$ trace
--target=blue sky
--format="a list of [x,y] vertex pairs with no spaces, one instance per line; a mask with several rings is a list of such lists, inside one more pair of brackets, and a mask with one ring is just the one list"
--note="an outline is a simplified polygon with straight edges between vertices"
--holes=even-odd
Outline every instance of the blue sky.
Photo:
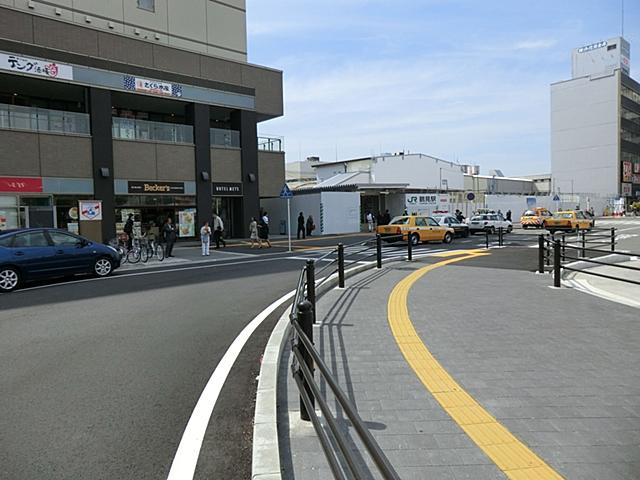
[[[327,161],[401,150],[424,153],[463,163],[480,164],[482,172],[499,167],[507,176],[549,172],[549,83],[570,78],[570,53],[573,48],[616,36],[620,33],[620,0],[504,1],[451,0],[247,0],[249,61],[284,70],[285,116],[259,125],[260,133],[284,136],[288,162],[316,155]],[[640,0],[625,0],[625,36],[631,43],[631,75],[640,80]]]

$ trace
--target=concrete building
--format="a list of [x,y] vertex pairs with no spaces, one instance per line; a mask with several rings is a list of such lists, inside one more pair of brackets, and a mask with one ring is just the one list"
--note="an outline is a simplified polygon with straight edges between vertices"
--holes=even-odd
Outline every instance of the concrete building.
[[554,193],[582,193],[588,196],[613,199],[624,196],[629,203],[633,197],[640,197],[640,84],[630,77],[630,45],[621,36],[575,49],[572,53],[572,79],[551,84],[551,145],[552,189]]
[[78,200],[94,199],[102,201],[102,238],[112,238],[129,211],[143,224],[157,225],[167,216],[186,224],[180,235],[194,236],[195,225],[209,219],[214,210],[222,217],[231,236],[245,235],[249,219],[259,211],[261,198],[277,197],[284,181],[284,153],[281,139],[257,139],[257,123],[283,115],[282,72],[247,63],[246,9],[244,0],[192,0],[185,2],[162,0],[0,0],[0,209],[0,229],[18,226],[52,225],[76,230]]

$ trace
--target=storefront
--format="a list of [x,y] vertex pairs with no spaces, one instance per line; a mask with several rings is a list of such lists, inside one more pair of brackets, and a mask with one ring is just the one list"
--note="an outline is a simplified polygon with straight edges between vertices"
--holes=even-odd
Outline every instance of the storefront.
[[231,238],[236,237],[241,235],[243,226],[238,223],[241,219],[243,188],[242,183],[224,182],[212,183],[212,211],[222,219],[225,227],[225,236]]

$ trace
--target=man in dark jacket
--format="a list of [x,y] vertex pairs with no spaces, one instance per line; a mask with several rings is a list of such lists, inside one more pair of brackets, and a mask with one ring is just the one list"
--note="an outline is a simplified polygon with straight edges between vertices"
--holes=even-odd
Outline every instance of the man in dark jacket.
[[130,213],[123,229],[124,231],[127,235],[127,247],[129,250],[132,248],[133,234],[133,229],[134,223],[133,218],[133,214]]
[[173,257],[172,251],[176,240],[176,228],[172,222],[171,218],[167,218],[162,230],[162,235],[166,244],[166,248],[165,257]]
[[300,212],[298,217],[297,220],[297,239],[300,239],[301,233],[303,240],[305,237],[305,218],[303,212]]

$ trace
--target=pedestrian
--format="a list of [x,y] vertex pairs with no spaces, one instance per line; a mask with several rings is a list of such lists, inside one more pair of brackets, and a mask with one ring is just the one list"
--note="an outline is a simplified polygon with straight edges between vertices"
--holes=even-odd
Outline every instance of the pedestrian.
[[254,248],[257,243],[259,248],[262,248],[262,241],[258,235],[258,224],[255,218],[251,216],[251,220],[249,225],[249,229],[251,246],[250,248]]
[[304,240],[305,236],[305,218],[303,212],[300,212],[298,217],[297,220],[297,239],[301,239],[300,238],[301,233]]
[[511,210],[508,210],[506,214],[506,219],[507,221],[511,221],[512,219],[512,214]]
[[269,239],[269,226],[267,213],[265,212],[261,218],[258,224],[258,233],[260,244],[260,248],[262,248],[262,241],[266,242],[269,248],[273,247],[272,246]]
[[167,218],[162,231],[165,243],[166,243],[166,257],[173,257],[173,250],[174,244],[176,240],[176,230],[175,226],[172,222],[171,217]]
[[408,212],[406,208],[405,208],[403,212],[403,216],[408,216]]
[[456,219],[457,219],[459,223],[463,223],[465,219],[465,217],[460,210],[456,210]]
[[368,224],[368,231],[371,232],[373,231],[374,219],[374,218],[373,214],[369,211],[368,211],[365,216],[366,223]]
[[312,232],[316,229],[314,222],[313,217],[309,215],[306,222],[306,232],[307,236],[312,236]]
[[215,243],[216,244],[215,249],[220,249],[220,242],[226,249],[226,243],[223,237],[224,231],[224,224],[222,220],[218,215],[214,213],[213,216],[213,235]]
[[210,256],[210,240],[212,232],[208,221],[206,221],[200,231],[200,235],[202,248],[202,256]]
[[125,224],[123,229],[124,231],[127,235],[127,248],[129,251],[132,247],[133,237],[133,225],[134,227],[133,215],[134,214],[130,213]]
[[383,217],[384,221],[384,225],[389,225],[391,221],[391,216],[389,210],[385,210],[385,213]]

